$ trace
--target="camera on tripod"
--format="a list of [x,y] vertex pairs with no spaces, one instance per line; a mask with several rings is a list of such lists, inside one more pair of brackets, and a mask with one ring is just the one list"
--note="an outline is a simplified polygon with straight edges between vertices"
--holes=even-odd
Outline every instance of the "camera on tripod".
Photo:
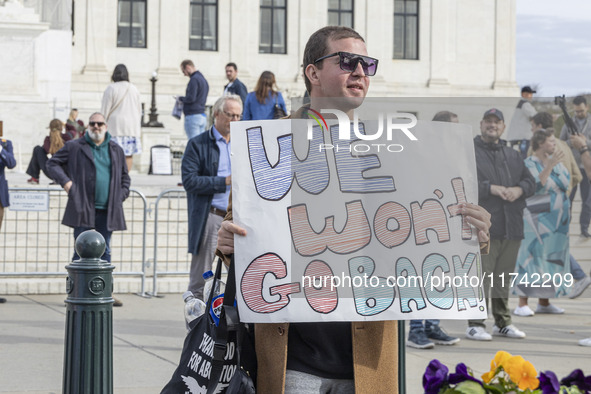
[[561,96],[554,96],[554,103],[560,107],[563,113],[563,117],[568,131],[571,134],[579,134],[577,127],[568,113],[566,106],[566,101],[565,94]]

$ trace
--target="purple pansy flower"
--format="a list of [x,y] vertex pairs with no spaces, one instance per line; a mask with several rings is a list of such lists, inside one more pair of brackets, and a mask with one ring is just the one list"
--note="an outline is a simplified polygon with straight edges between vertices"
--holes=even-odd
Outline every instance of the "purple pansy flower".
[[582,391],[587,392],[587,386],[584,375],[581,369],[576,369],[572,372],[566,377],[562,379],[560,383],[566,386],[576,386]]
[[449,369],[438,360],[434,359],[429,364],[423,376],[423,387],[425,391],[425,394],[437,394],[442,386],[447,383],[448,373]]
[[560,388],[560,384],[557,377],[554,372],[550,371],[540,372],[539,379],[540,383],[539,387],[542,391],[543,394],[555,394],[559,393]]
[[467,370],[467,366],[463,363],[458,363],[456,367],[455,373],[449,374],[449,383],[454,384],[458,384],[464,381],[469,380],[476,382],[482,385],[482,382],[469,374]]

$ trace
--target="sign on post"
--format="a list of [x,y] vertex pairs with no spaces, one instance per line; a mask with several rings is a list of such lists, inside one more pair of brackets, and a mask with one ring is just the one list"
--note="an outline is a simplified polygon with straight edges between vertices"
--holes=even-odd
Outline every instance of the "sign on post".
[[420,122],[410,113],[368,121],[343,122],[315,119],[233,122],[231,127],[233,207],[234,222],[247,230],[247,236],[235,236],[235,255],[237,282],[237,295],[241,319],[247,322],[290,322],[486,318],[485,301],[480,287],[481,277],[479,245],[475,230],[466,223],[458,212],[460,203],[477,201],[476,170],[471,128],[466,125],[436,122]]
[[13,211],[35,211],[39,212],[44,211],[48,211],[49,207],[49,193],[45,192],[32,192],[10,191],[9,194],[10,204],[9,209]]
[[172,160],[171,151],[169,146],[161,145],[157,145],[152,147],[151,148],[151,159],[150,163],[149,174],[158,175],[172,175]]

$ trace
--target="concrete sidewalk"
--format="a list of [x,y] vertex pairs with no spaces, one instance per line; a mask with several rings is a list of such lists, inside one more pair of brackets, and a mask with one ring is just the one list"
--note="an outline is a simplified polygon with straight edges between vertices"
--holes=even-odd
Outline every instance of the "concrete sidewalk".
[[[128,294],[117,295],[124,303],[123,307],[113,309],[113,344],[114,392],[130,394],[159,393],[170,378],[178,363],[185,333],[182,295],[168,295],[163,298],[144,298]],[[62,379],[66,309],[63,301],[66,295],[27,295],[23,296],[6,296],[8,302],[0,305],[0,393],[62,393]]]
[[[463,340],[455,346],[437,346],[429,351],[407,348],[406,361],[407,393],[413,394],[422,392],[421,378],[430,359],[437,358],[453,370],[456,363],[463,362],[474,369],[478,376],[487,371],[496,351],[503,350],[522,356],[533,363],[537,370],[553,370],[560,379],[576,368],[582,368],[586,374],[591,374],[591,348],[576,345],[579,339],[591,336],[590,288],[581,297],[575,300],[563,299],[555,300],[555,304],[566,309],[565,315],[537,315],[529,318],[515,317],[514,324],[527,333],[527,338],[521,340],[496,337],[490,342],[477,342],[464,339],[466,323],[462,321],[443,321],[441,325],[452,335],[460,336]],[[169,294],[162,298],[144,298],[129,294],[117,294],[124,303],[123,308],[114,308],[114,392],[118,394],[158,393],[170,378],[178,362],[185,334],[183,315],[183,302],[180,294]],[[0,305],[0,393],[61,393],[65,324],[64,295],[6,295],[8,302]],[[489,333],[492,329],[490,318],[487,322]],[[517,300],[511,299],[511,306],[515,307]],[[535,299],[530,304],[535,309]]]

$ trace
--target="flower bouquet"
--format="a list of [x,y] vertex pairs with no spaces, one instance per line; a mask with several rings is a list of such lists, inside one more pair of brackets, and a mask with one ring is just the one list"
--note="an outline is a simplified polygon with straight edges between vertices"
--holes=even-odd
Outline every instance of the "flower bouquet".
[[559,381],[555,373],[551,371],[542,372],[538,375],[533,365],[521,356],[514,356],[504,351],[498,351],[491,363],[490,371],[482,375],[480,379],[476,378],[473,373],[463,362],[456,365],[455,373],[448,374],[448,368],[439,361],[435,359],[430,362],[423,376],[423,387],[426,394],[491,394],[514,393],[565,394],[579,394],[588,393],[591,389],[591,375],[586,377],[580,369],[574,370],[571,374]]

